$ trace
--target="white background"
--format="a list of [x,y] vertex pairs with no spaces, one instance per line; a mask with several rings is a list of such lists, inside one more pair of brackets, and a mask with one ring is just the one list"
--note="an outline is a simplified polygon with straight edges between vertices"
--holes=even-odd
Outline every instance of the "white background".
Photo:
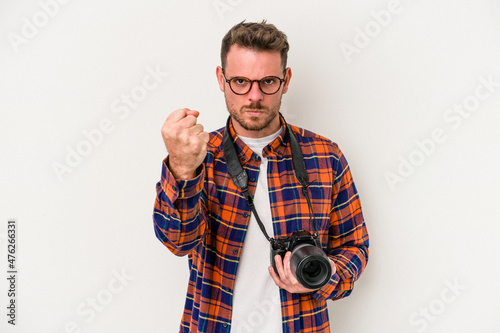
[[[350,333],[365,332],[500,332],[498,313],[500,306],[498,255],[499,223],[500,107],[500,3],[495,0],[401,0],[399,4],[389,1],[261,1],[239,0],[203,1],[72,1],[62,4],[51,1],[0,1],[0,268],[0,332],[177,332],[187,285],[187,258],[176,258],[154,237],[152,217],[155,189],[166,153],[159,130],[169,112],[185,106],[201,111],[200,121],[208,131],[222,127],[228,114],[214,74],[219,62],[220,41],[229,28],[240,21],[268,19],[290,37],[289,66],[294,70],[289,92],[284,96],[282,110],[289,122],[331,138],[338,143],[348,158],[362,201],[371,243],[369,264],[350,297],[328,304],[334,332]],[[7,219],[17,218],[18,270],[16,327],[7,324]],[[152,91],[140,88],[150,69],[163,73]],[[125,112],[122,96],[133,92],[143,99]],[[56,173],[54,165],[66,165],[72,161],[71,172]],[[462,117],[453,109],[469,103]],[[102,138],[94,130],[107,121]],[[79,147],[87,156],[69,157]],[[84,133],[95,133],[91,147]],[[437,130],[439,142],[429,143]]]

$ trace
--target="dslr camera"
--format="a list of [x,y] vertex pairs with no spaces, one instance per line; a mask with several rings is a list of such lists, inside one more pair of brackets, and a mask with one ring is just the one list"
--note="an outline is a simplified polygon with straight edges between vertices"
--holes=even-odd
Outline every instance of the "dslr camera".
[[271,264],[277,274],[278,274],[275,263],[274,257],[279,254],[283,259],[287,251],[291,251],[291,257],[290,264],[291,270],[301,285],[310,289],[318,289],[324,286],[330,280],[332,273],[332,268],[329,260],[322,248],[319,240],[317,234],[312,235],[308,232],[304,230],[297,230],[292,233],[291,236],[272,239],[271,244]]

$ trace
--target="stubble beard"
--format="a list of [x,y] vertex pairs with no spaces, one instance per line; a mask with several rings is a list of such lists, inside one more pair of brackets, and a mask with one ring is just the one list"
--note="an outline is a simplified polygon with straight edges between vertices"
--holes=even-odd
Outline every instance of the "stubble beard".
[[[226,97],[226,105],[229,112],[233,120],[237,122],[241,127],[248,131],[260,131],[268,127],[273,120],[278,116],[281,104],[281,97],[278,102],[278,103],[269,107],[263,106],[259,102],[244,106],[237,110],[234,106],[229,104]],[[250,110],[254,110],[264,112],[266,115],[262,120],[261,117],[252,117],[246,118],[243,116],[245,112]]]

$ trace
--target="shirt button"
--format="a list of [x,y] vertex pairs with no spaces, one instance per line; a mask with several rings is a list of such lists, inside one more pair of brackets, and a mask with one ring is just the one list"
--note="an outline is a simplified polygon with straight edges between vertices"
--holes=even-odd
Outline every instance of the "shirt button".
[[234,249],[233,252],[233,254],[236,254],[234,255],[238,254],[238,250],[236,249]]
[[251,158],[255,161],[259,160],[258,159],[258,156],[256,155],[255,155]]
[[176,186],[172,186],[173,191],[177,191],[177,187]]
[[251,182],[255,182],[257,180],[255,178],[251,178],[249,179]]
[[226,324],[225,322],[223,325],[224,328],[227,328],[228,326],[227,322]]
[[249,215],[246,211],[243,215],[245,218],[249,216]]

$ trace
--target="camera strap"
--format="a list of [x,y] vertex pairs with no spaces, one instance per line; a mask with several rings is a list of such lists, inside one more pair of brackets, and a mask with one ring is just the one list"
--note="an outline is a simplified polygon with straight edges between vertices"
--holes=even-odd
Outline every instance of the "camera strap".
[[[268,241],[272,242],[274,239],[269,236],[265,228],[256,211],[252,196],[247,186],[248,184],[248,176],[246,172],[243,168],[239,160],[229,129],[231,118],[229,115],[223,137],[223,149],[229,173],[233,182],[242,192],[251,210],[254,215],[261,230]],[[294,172],[296,178],[302,186],[302,192],[307,201],[311,218],[311,225],[314,231],[313,214],[311,201],[307,189],[308,185],[308,176],[302,152],[298,141],[290,126],[286,122],[280,112],[280,117],[283,121],[287,130],[287,135],[290,142],[292,161]]]

